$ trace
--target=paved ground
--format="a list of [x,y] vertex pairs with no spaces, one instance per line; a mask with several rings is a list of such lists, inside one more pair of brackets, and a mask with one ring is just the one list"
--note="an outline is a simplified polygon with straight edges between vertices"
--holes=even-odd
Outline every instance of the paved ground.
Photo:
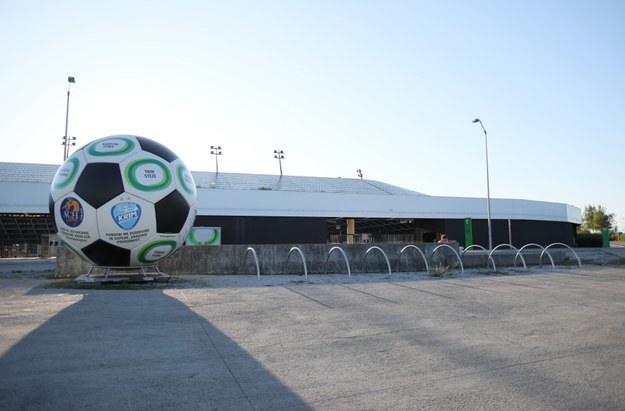
[[2,409],[127,410],[183,409],[212,410],[322,410],[507,409],[516,410],[625,409],[625,267],[588,268],[427,280],[408,276],[358,275],[350,279],[343,275],[263,278],[259,283],[254,276],[240,277],[180,278],[163,288],[63,289],[41,287],[52,282],[40,274],[16,273],[0,275],[0,402]]

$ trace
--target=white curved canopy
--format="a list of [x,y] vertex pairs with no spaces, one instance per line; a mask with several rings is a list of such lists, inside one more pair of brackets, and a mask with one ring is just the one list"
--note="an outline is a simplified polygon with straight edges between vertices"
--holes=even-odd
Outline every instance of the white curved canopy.
[[[245,174],[236,173],[192,172],[198,188],[198,216],[282,216],[323,217],[384,218],[457,219],[469,217],[476,219],[487,219],[485,198],[474,198],[430,196],[378,181],[361,179]],[[48,213],[49,187],[59,165],[2,162],[0,166],[0,213]],[[491,199],[491,218],[497,219],[552,221],[581,224],[581,209],[568,204],[516,199]]]

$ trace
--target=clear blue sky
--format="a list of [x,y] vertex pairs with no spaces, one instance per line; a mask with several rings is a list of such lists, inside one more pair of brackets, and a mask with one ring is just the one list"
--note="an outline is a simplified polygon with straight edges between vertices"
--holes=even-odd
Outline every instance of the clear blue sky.
[[484,133],[472,120],[479,116],[488,132],[491,196],[568,203],[583,209],[586,204],[602,205],[615,214],[618,227],[625,228],[625,190],[623,186],[625,141],[625,2],[616,0],[430,1],[285,1],[157,1],[1,1],[0,5],[0,161],[60,164],[62,160],[68,75],[77,78],[70,99],[69,134],[78,138],[79,145],[111,134],[137,134],[168,144],[194,171],[214,171],[215,164],[209,145],[222,145],[219,171],[279,174],[273,149],[285,150],[284,174],[356,178],[360,168],[367,179],[379,180],[431,195],[486,197]]

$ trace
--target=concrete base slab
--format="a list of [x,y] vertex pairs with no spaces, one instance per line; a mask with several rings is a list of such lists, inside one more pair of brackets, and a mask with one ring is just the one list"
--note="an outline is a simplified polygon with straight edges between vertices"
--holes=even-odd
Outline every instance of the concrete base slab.
[[587,267],[552,271],[430,279],[376,275],[368,282],[364,275],[327,277],[282,276],[257,280],[255,276],[220,277],[196,276],[190,281],[174,281],[161,288],[130,289],[52,289],[53,280],[0,276],[0,397],[3,409],[63,409],[258,410],[262,409],[317,410],[511,409],[516,410],[625,409],[625,268],[615,267]]

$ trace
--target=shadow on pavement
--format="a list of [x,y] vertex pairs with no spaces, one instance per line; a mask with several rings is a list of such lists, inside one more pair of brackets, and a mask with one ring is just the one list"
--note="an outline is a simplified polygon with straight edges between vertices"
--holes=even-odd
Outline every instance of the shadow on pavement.
[[[43,303],[65,307],[48,319],[22,317],[7,321],[14,327],[40,324],[12,347],[0,358],[0,397],[3,409],[91,409],[199,409],[203,410],[286,409],[306,410],[310,408],[293,392],[227,336],[179,301],[164,294],[162,290],[127,291],[121,290],[60,290],[32,289],[24,298],[49,294]],[[54,312],[54,307],[48,307],[48,312]],[[66,303],[57,301],[64,298]]]

